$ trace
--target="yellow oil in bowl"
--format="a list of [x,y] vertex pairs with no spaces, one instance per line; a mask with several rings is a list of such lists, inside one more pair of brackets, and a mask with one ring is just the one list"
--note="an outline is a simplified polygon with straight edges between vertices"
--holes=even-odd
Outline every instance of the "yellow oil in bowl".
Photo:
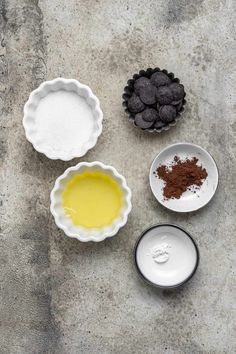
[[87,228],[101,228],[109,225],[120,215],[120,211],[122,207],[122,193],[119,185],[115,179],[108,175],[99,171],[86,171],[77,175],[71,180],[67,184],[63,192],[63,206],[66,216],[70,218],[75,225]]

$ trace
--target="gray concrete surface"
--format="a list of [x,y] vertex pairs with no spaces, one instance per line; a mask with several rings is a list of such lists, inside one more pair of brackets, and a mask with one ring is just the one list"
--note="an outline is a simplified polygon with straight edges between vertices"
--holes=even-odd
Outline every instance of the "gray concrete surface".
[[[0,354],[30,354],[53,353],[61,354],[108,353],[136,354],[163,353],[189,354],[206,353],[236,353],[235,328],[235,218],[236,112],[235,89],[236,85],[235,64],[236,54],[234,25],[235,19],[235,0],[149,0],[145,1],[77,0],[0,0],[0,25],[1,35],[0,58],[0,109],[1,113],[0,148],[1,177],[0,190],[1,235],[0,248],[1,280]],[[96,147],[81,160],[91,161],[97,159],[113,165],[124,174],[133,193],[133,210],[126,227],[115,237],[98,244],[85,244],[67,238],[56,227],[49,211],[49,193],[57,176],[80,160],[68,162],[51,161],[36,152],[26,140],[22,127],[22,108],[30,92],[44,80],[59,76],[78,79],[89,85],[100,99],[104,115],[103,132]],[[201,211],[186,216],[169,212],[157,204],[149,189],[148,174],[150,164],[155,155],[168,144],[182,141],[198,143],[214,155],[220,170],[220,185],[214,200]],[[149,225],[158,222],[173,222],[181,225],[193,235],[200,248],[201,260],[199,270],[193,280],[185,287],[177,291],[159,291],[145,285],[136,273],[133,262],[133,247],[141,231]],[[122,110],[121,96],[126,80],[139,69],[157,65],[174,72],[186,86],[188,105],[183,120],[174,128],[162,135],[150,135],[133,129]]]

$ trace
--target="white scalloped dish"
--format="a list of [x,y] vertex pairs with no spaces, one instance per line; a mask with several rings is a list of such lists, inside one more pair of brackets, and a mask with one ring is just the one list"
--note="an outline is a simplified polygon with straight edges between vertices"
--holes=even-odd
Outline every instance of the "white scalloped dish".
[[80,83],[79,81],[72,79],[57,78],[51,81],[46,81],[30,94],[29,98],[25,105],[24,110],[23,124],[25,131],[26,137],[33,145],[37,151],[43,153],[50,159],[60,159],[66,161],[85,155],[88,150],[95,146],[98,138],[102,131],[102,123],[103,115],[98,98],[94,95],[89,87]]
[[[90,163],[86,162],[82,162],[74,166],[67,169],[62,175],[58,177],[51,193],[51,205],[50,209],[53,216],[54,216],[56,225],[64,231],[66,235],[84,242],[91,241],[98,242],[104,240],[105,238],[114,236],[119,230],[122,227],[126,224],[128,216],[132,208],[131,201],[131,192],[124,177],[118,173],[114,167],[105,165],[100,162],[96,161]],[[96,173],[101,173],[110,177],[115,181],[119,188],[121,193],[121,206],[117,217],[113,219],[111,223],[100,228],[93,228],[76,225],[66,213],[63,204],[64,199],[63,194],[69,183],[74,180],[74,178],[87,172]]]

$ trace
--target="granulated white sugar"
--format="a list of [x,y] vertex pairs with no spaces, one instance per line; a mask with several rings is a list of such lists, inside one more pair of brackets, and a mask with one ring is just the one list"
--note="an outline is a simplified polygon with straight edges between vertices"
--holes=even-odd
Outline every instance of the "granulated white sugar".
[[85,99],[74,92],[70,91],[60,90],[55,92],[49,92],[45,97],[40,100],[37,108],[35,114],[36,115],[35,122],[37,134],[37,139],[44,142],[42,143],[49,146],[54,150],[59,151],[63,150],[68,152],[82,145],[88,141],[94,129],[94,119],[92,110]]

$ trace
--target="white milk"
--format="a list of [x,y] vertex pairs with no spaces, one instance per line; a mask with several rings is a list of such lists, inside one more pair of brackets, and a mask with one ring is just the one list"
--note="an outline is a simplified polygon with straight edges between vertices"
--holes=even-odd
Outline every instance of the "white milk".
[[61,150],[70,151],[88,141],[94,128],[94,122],[92,110],[84,98],[71,91],[60,90],[55,92],[50,92],[43,98],[39,102],[36,112],[36,120],[35,118],[36,125],[37,137],[43,140],[45,145],[46,144],[54,149],[52,150]]
[[184,231],[172,226],[163,225],[151,229],[143,236],[138,245],[136,252],[136,258],[137,264],[143,276],[153,283],[160,286],[174,286],[180,284],[192,274],[197,262],[197,252],[195,246],[192,241]]

